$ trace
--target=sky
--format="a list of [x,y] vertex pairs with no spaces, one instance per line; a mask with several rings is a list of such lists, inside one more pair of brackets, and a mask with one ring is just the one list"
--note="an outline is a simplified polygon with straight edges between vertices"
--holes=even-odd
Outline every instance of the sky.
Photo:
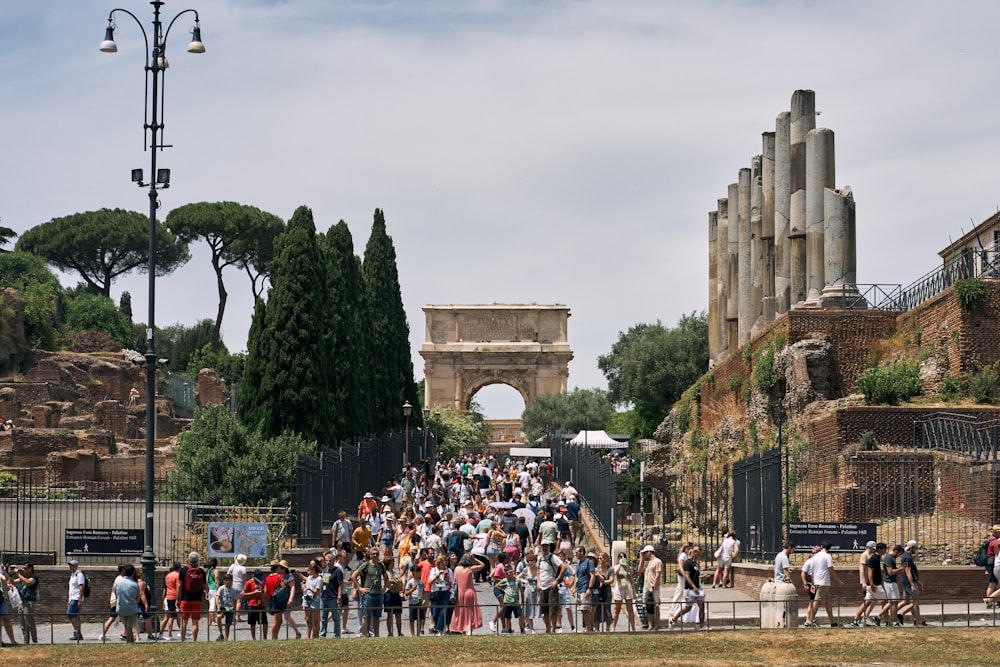
[[[596,362],[632,324],[660,321],[672,327],[683,314],[707,310],[707,214],[761,148],[761,138],[798,88],[816,91],[817,125],[836,132],[836,187],[851,186],[857,203],[858,283],[907,284],[936,267],[938,250],[999,209],[1000,137],[995,35],[1000,3],[903,1],[795,2],[572,0],[171,0],[162,7],[166,19],[191,6],[199,11],[206,54],[186,53],[193,14],[180,15],[168,36],[164,150],[157,166],[172,168],[172,186],[161,193],[161,214],[189,202],[230,200],[256,206],[288,219],[300,204],[311,207],[319,231],[346,220],[362,255],[376,208],[382,208],[395,246],[417,380],[423,376],[424,304],[559,303],[569,305],[570,388],[607,387]],[[0,224],[20,232],[56,217],[111,206],[148,213],[147,193],[130,183],[130,169],[150,166],[143,135],[144,40],[134,20],[118,12],[117,55],[98,52],[111,8],[125,7],[149,30],[153,9],[146,0],[0,2]],[[190,263],[156,283],[156,324],[191,323],[216,316],[217,296],[207,246],[195,244]],[[230,269],[223,337],[230,351],[244,350],[252,309],[250,282]],[[490,418],[518,417],[524,405],[514,389],[496,385],[476,395]],[[112,297],[129,290],[137,321],[147,313],[146,276],[138,273],[115,282]]]

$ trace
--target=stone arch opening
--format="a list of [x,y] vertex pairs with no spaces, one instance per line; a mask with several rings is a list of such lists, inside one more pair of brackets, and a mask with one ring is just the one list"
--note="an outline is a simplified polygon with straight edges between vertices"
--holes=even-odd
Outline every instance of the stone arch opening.
[[520,393],[527,408],[537,394],[566,392],[568,377],[568,363],[574,358],[567,339],[567,322],[571,311],[564,305],[491,304],[487,305],[429,305],[424,307],[426,325],[425,341],[419,352],[425,363],[425,408],[450,407],[467,410],[474,395],[482,388],[494,384],[507,384]]

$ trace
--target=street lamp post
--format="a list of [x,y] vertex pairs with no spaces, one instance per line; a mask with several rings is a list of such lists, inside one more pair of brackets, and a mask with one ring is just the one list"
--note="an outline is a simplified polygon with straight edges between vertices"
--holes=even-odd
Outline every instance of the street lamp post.
[[439,439],[440,423],[440,419],[441,415],[440,411],[434,411],[434,417],[435,423],[434,436],[435,458],[440,455],[440,443]]
[[429,423],[430,412],[430,408],[424,408],[423,413],[423,447],[421,453],[421,459],[423,459],[427,452],[427,447]]
[[157,194],[158,189],[170,187],[170,169],[157,169],[157,151],[169,147],[163,143],[163,98],[162,88],[165,71],[169,66],[166,56],[166,45],[170,30],[177,19],[187,13],[194,13],[195,24],[191,31],[192,39],[187,48],[189,53],[205,53],[205,47],[201,40],[199,15],[195,9],[185,9],[172,18],[164,32],[160,14],[163,0],[153,0],[152,45],[150,49],[150,36],[134,13],[118,7],[110,12],[104,40],[99,47],[101,52],[112,53],[118,52],[113,33],[118,29],[114,19],[116,13],[121,12],[131,17],[139,27],[146,43],[146,96],[144,114],[144,132],[148,130],[150,157],[150,176],[148,184],[143,181],[142,169],[132,169],[132,180],[142,187],[149,187],[148,305],[147,348],[145,354],[146,386],[145,513],[144,548],[142,559],[143,576],[149,591],[150,609],[155,609],[156,598],[154,592],[156,559],[153,547],[154,521],[154,457],[156,414],[155,407],[157,357],[154,344],[155,298],[156,211],[158,207]]
[[412,411],[412,407],[408,400],[403,403],[402,409],[405,419],[405,443],[404,466],[409,466],[410,463],[409,458],[409,419]]

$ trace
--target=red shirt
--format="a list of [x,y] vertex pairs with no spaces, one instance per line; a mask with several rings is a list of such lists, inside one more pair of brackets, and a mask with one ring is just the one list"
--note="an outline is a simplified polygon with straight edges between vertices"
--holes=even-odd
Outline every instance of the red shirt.
[[995,558],[1000,550],[1000,540],[994,537],[989,537],[990,541],[987,547],[987,558]]
[[434,568],[434,564],[426,559],[414,565],[414,569],[420,571],[420,579],[424,586],[424,591],[431,591],[431,585],[429,581],[430,572]]
[[251,578],[245,583],[243,592],[248,594],[246,598],[247,602],[246,607],[263,607],[264,605],[260,589],[255,579]]
[[264,585],[264,589],[268,597],[273,597],[275,589],[279,587],[283,579],[282,575],[276,573],[272,573],[265,578]]

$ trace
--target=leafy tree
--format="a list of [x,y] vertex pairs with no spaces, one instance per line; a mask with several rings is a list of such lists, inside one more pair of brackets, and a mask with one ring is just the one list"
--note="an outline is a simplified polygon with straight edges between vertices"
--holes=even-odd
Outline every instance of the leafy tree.
[[213,351],[210,344],[207,344],[191,355],[185,372],[188,376],[196,377],[201,370],[207,368],[214,369],[219,376],[229,385],[242,382],[246,358],[245,353],[230,354],[224,349],[218,352]]
[[609,396],[613,403],[620,405],[630,404],[636,408],[644,420],[658,422],[666,415],[672,405],[708,368],[708,328],[705,312],[682,316],[674,329],[668,329],[658,321],[654,324],[637,324],[619,336],[610,353],[598,357],[598,365],[608,380]]
[[[112,283],[115,278],[135,270],[147,272],[149,247],[148,218],[136,212],[107,208],[99,210],[73,214],[43,223],[23,232],[15,249],[35,253],[62,271],[79,273],[86,283],[101,294],[109,297]],[[189,255],[186,243],[181,242],[161,223],[157,222],[156,276],[167,275],[188,261]]]
[[67,298],[65,324],[66,328],[70,333],[88,330],[94,330],[106,333],[121,346],[129,342],[132,337],[132,329],[131,324],[111,299],[88,290],[78,291]]
[[446,459],[458,455],[465,447],[481,447],[489,443],[490,432],[481,415],[473,411],[465,412],[452,408],[441,408],[438,423],[438,459]]
[[311,210],[303,206],[296,210],[279,242],[277,255],[272,266],[271,287],[266,308],[258,307],[252,322],[245,373],[247,385],[255,384],[252,391],[240,390],[239,411],[244,423],[260,429],[264,437],[274,437],[287,430],[304,438],[326,444],[336,442],[330,410],[334,384],[328,346],[328,330],[329,301],[326,264],[318,244]]
[[[156,349],[159,356],[170,360],[167,368],[173,372],[186,373],[193,356],[207,345],[211,346],[211,340],[215,327],[212,319],[203,319],[192,326],[185,325],[178,323],[156,330]],[[224,343],[220,343],[219,353],[227,353]],[[143,335],[143,351],[145,344]]]
[[126,317],[129,322],[131,322],[133,317],[131,294],[127,291],[124,290],[120,298],[118,307],[121,313]]
[[8,250],[1,246],[5,246],[18,236],[17,232],[7,227],[0,226],[0,252],[8,252]]
[[410,425],[419,425],[422,421],[422,413],[417,402],[409,340],[409,329],[401,297],[394,245],[387,233],[383,212],[376,208],[371,233],[365,251],[362,269],[366,293],[366,305],[371,343],[371,406],[376,430],[402,428],[405,422],[401,407],[406,402],[416,406],[410,419]]
[[[211,250],[211,263],[216,275],[218,296],[218,310],[211,342],[213,349],[218,352],[222,322],[228,295],[223,279],[223,269],[231,265],[240,269],[251,267],[259,257],[268,254],[256,246],[263,244],[273,249],[273,240],[283,229],[283,222],[278,216],[264,212],[255,207],[226,201],[193,203],[176,208],[169,213],[166,220],[167,227],[183,242],[188,243],[204,238]],[[256,281],[252,278],[252,288],[255,292]]]
[[603,430],[615,412],[607,393],[600,389],[577,389],[568,393],[560,394],[544,394],[536,396],[522,414],[522,426],[530,443],[547,433],[575,433],[581,430]]
[[0,253],[0,287],[10,287],[20,292],[24,301],[25,337],[32,347],[39,349],[53,350],[57,348],[61,338],[58,328],[59,319],[58,315],[63,289],[54,273],[49,269],[42,258],[27,252],[14,251]]
[[316,444],[287,433],[274,438],[266,438],[249,430],[224,406],[208,406],[198,409],[190,428],[178,437],[174,470],[167,482],[166,497],[175,500],[191,500],[220,505],[255,505],[259,503],[286,507],[290,502],[297,453],[314,451]]
[[371,392],[367,317],[365,306],[365,287],[359,260],[354,252],[353,239],[346,223],[342,220],[325,234],[320,236],[320,244],[326,260],[331,303],[328,320],[328,346],[332,373],[337,380],[333,388],[333,399],[330,406],[334,430],[341,440],[374,432],[369,399]]

